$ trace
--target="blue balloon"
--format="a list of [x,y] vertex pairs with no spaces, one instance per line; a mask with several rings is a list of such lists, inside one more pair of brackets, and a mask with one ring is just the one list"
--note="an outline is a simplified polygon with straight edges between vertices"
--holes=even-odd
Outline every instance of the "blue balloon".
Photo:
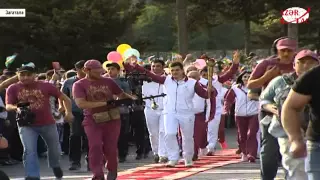
[[123,56],[124,60],[125,60],[131,57],[132,56],[134,56],[138,59],[140,59],[140,54],[138,50],[131,48],[129,49],[128,49],[124,52]]

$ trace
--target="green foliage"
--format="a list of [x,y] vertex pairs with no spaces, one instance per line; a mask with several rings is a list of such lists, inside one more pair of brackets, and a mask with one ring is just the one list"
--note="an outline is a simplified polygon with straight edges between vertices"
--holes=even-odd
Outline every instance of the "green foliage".
[[133,27],[134,31],[135,38],[138,43],[144,42],[147,46],[142,49],[145,51],[156,51],[154,50],[163,51],[171,51],[176,42],[175,32],[176,26],[175,16],[173,16],[174,12],[174,7],[170,6],[160,5],[146,5],[144,9],[142,10],[141,14],[137,19]]
[[129,25],[135,21],[137,15],[139,15],[139,11],[144,2],[135,0],[95,0],[91,1],[79,0],[68,0],[67,2],[60,0],[43,1],[37,0],[9,0],[5,2],[10,7],[22,7],[26,8],[27,14],[27,18],[4,18],[0,23],[0,40],[1,38],[0,47],[1,60],[15,52],[20,54],[16,62],[18,66],[27,61],[32,61],[39,67],[48,66],[53,61],[60,61],[64,66],[71,67],[74,62],[83,59],[95,58],[104,61],[108,50],[106,47],[115,46],[119,43],[119,39],[123,34]]
[[[24,7],[27,11],[27,18],[1,18],[0,25],[0,58],[4,62],[4,58],[16,52],[20,54],[13,66],[19,66],[26,61],[33,61],[38,67],[51,66],[51,61],[60,61],[63,66],[72,67],[73,62],[83,59],[97,59],[104,61],[107,53],[115,48],[120,43],[129,43],[141,52],[150,51],[175,51],[177,46],[177,14],[176,0],[52,0],[2,0],[0,4],[7,8]],[[291,7],[311,8],[309,23],[299,25],[299,36],[300,46],[309,45],[320,50],[320,2],[320,0],[311,0],[307,2],[294,0],[188,0],[187,14],[189,41],[189,50],[232,49],[239,49],[244,48],[244,21],[250,21],[250,36],[252,48],[268,48],[275,38],[286,35],[287,30],[285,25],[280,24],[281,10]],[[3,62],[0,67],[4,66]]]

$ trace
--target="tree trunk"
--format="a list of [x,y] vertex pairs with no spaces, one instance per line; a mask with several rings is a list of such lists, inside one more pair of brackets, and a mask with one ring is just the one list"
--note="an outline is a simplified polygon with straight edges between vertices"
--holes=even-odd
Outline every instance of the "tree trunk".
[[250,39],[251,33],[250,26],[251,28],[250,23],[250,18],[248,17],[246,17],[244,21],[245,25],[244,39],[245,53],[247,56],[250,52],[251,44]]
[[242,5],[244,8],[245,9],[244,14],[244,24],[245,28],[244,37],[245,54],[248,55],[249,55],[251,46],[251,39],[250,41],[251,33],[251,24],[250,26],[251,16],[250,12],[251,6],[251,1],[242,1]]
[[288,37],[294,39],[298,41],[298,34],[299,36],[298,31],[298,24],[290,23],[288,25]]
[[177,15],[178,27],[178,50],[181,55],[185,56],[188,52],[188,43],[187,24],[187,0],[176,0]]

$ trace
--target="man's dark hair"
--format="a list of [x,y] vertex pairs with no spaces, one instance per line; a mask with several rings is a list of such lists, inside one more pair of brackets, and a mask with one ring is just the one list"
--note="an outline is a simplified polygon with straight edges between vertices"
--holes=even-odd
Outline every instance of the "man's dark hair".
[[144,69],[146,69],[150,71],[151,69],[151,65],[149,64],[145,64],[143,65]]
[[179,68],[183,69],[183,64],[180,62],[172,62],[169,66],[170,68],[175,67],[181,67]]
[[152,64],[158,63],[162,65],[164,67],[165,66],[165,62],[161,60],[157,59],[156,59],[152,61]]
[[75,69],[82,69],[83,68],[86,61],[85,60],[81,60],[79,61],[76,63],[75,63],[74,67],[75,65]]
[[68,71],[67,73],[66,71],[66,77],[67,79],[73,77],[77,75],[77,72],[72,71]]
[[117,63],[109,63],[111,64],[107,64],[106,67],[114,67],[115,68],[119,71],[121,68],[119,64]]

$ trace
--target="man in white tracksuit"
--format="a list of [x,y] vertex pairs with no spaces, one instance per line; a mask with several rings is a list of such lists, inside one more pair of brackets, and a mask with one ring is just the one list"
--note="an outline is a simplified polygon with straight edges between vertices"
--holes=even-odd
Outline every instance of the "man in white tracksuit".
[[[171,74],[165,77],[156,75],[151,72],[146,70],[140,66],[131,62],[136,62],[136,58],[132,57],[123,65],[127,71],[131,71],[136,70],[140,72],[147,72],[148,77],[152,78],[153,81],[164,85],[164,93],[167,94],[164,103],[164,107],[165,139],[165,143],[167,148],[169,161],[167,164],[168,167],[173,167],[177,164],[180,157],[179,154],[179,148],[176,135],[178,131],[178,127],[180,127],[182,135],[182,142],[183,154],[185,162],[185,166],[189,167],[193,165],[192,159],[194,152],[194,141],[193,137],[194,133],[194,126],[195,118],[193,106],[193,98],[196,93],[203,98],[208,98],[208,93],[206,88],[205,88],[199,83],[196,80],[187,78],[184,73],[182,63],[178,62],[174,62],[170,64],[170,70]],[[212,92],[211,97],[215,97],[216,93],[217,92],[212,89],[209,90]],[[131,65],[127,62],[130,61]]]
[[[208,142],[207,151],[208,149],[207,155],[211,157],[214,153],[215,148],[218,138],[218,133],[221,117],[223,110],[223,102],[222,104],[223,98],[223,83],[224,83],[230,79],[232,79],[238,69],[240,60],[240,55],[238,51],[237,51],[234,53],[232,66],[230,67],[228,71],[221,75],[215,75],[214,74],[212,83],[213,87],[217,90],[218,94],[216,100],[216,110],[215,115],[213,120],[208,123]],[[202,77],[199,82],[204,85],[208,84],[207,76],[208,77],[207,73],[208,71],[207,66],[200,71]]]
[[[156,163],[160,162],[164,163],[167,162],[167,152],[165,146],[165,142],[164,138],[165,136],[164,125],[163,116],[164,118],[163,107],[163,97],[159,97],[152,100],[145,100],[145,107],[144,112],[145,114],[147,127],[149,132],[150,142],[154,156],[154,162]],[[155,82],[144,82],[142,88],[142,92],[143,96],[152,96],[159,95],[163,93],[163,85]],[[164,69],[164,62],[160,60],[154,60],[151,65],[151,70],[154,74],[165,76]]]

